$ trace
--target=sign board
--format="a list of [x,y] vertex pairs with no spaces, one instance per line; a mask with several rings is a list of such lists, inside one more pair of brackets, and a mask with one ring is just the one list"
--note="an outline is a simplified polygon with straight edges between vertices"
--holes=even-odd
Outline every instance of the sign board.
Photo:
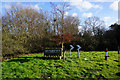
[[71,56],[71,50],[75,49],[74,48],[71,44],[70,47],[71,47],[70,52],[70,58]]
[[75,45],[79,48],[77,49],[78,51],[78,59],[79,57],[79,49],[81,49],[80,45]]
[[70,44],[71,49],[69,50],[73,50],[75,48],[71,45]]
[[45,49],[44,52],[44,56],[62,56],[62,54],[61,49]]
[[80,45],[75,45],[79,48],[77,50],[81,49]]

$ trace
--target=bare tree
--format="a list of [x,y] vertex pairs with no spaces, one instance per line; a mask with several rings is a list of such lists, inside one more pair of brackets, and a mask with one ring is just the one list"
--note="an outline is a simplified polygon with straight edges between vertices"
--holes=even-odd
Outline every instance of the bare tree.
[[[70,5],[66,2],[62,2],[61,5],[57,5],[51,2],[49,3],[51,4],[53,11],[52,12],[55,17],[53,20],[55,21],[53,22],[58,21],[59,21],[60,25],[59,25],[61,29],[61,32],[60,31],[59,29],[58,31],[58,22],[57,25],[57,32],[60,32],[62,35],[60,36],[64,36],[63,35],[64,33],[64,22],[65,16],[65,12],[70,10]],[[62,50],[63,52],[63,47],[64,41],[63,37],[62,37],[62,44],[61,42],[62,46]],[[55,27],[54,25],[54,29],[55,31]],[[58,17],[58,15],[59,15],[59,16]]]
[[104,29],[105,26],[104,21],[101,20],[97,17],[91,17],[87,18],[84,22],[83,27],[83,31],[86,32],[87,32],[91,35],[97,35],[99,31],[99,30],[103,30],[104,32],[105,28]]

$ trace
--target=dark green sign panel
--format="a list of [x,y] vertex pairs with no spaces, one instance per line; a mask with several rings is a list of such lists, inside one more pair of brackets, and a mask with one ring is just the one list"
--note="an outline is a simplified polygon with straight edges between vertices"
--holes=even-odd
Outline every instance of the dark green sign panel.
[[44,56],[62,56],[62,54],[61,49],[45,49],[44,52]]

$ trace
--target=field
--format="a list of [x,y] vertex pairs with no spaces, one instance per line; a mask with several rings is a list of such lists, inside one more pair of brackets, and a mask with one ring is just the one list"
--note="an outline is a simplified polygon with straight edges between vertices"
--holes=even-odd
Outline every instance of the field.
[[[41,56],[42,58],[44,54],[43,53],[23,56],[19,58],[15,58],[10,60],[5,60],[2,64],[2,77],[5,78],[30,78],[51,79],[55,79],[57,80],[63,78],[67,79],[72,79],[85,78],[83,79],[90,78],[99,78],[97,79],[106,78],[111,78],[116,80],[118,80],[114,78],[120,78],[120,73],[119,68],[120,70],[120,64],[117,64],[120,62],[118,59],[118,55],[117,51],[110,51],[108,52],[109,56],[106,62],[105,57],[105,52],[97,52],[93,51],[89,52],[80,52],[80,58],[77,58],[77,52],[72,52],[71,57],[70,59],[69,57],[70,53],[69,52],[65,52],[65,62],[63,62],[63,59],[59,60],[60,59],[42,59]],[[86,58],[87,60],[84,59]]]

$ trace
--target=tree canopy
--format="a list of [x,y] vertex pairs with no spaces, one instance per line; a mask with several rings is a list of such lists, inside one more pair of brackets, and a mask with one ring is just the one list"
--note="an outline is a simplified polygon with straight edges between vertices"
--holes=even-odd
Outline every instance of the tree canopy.
[[[52,11],[50,12],[41,10],[39,11],[33,10],[35,9],[25,8],[21,8],[17,6],[12,6],[12,8],[8,11],[6,11],[6,15],[2,17],[2,54],[4,57],[7,56],[13,56],[19,54],[33,53],[37,52],[41,52],[46,48],[61,48],[61,45],[65,45],[66,50],[69,50],[69,46],[70,44],[77,45],[81,45],[81,50],[87,51],[94,50],[100,50],[98,51],[105,50],[105,48],[108,48],[110,50],[117,50],[120,45],[120,25],[116,24],[111,25],[109,30],[105,30],[105,25],[104,21],[100,20],[100,18],[98,17],[90,17],[82,21],[77,17],[74,17],[70,15],[65,15],[65,12],[70,10],[70,5],[65,3],[61,4],[64,6],[60,7],[57,7],[57,5],[53,3],[49,3],[51,4]],[[80,25],[82,27],[80,31],[79,28]]]

